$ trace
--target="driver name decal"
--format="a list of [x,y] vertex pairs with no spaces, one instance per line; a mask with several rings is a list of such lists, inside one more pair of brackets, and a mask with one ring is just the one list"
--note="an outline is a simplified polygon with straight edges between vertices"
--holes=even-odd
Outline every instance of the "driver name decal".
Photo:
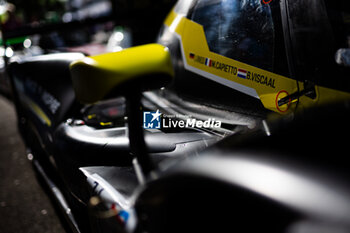
[[271,78],[268,77],[260,74],[248,71],[247,74],[247,79],[250,80],[251,80],[260,84],[265,85],[270,87],[275,88],[275,79]]
[[195,53],[189,53],[189,58],[194,60],[197,63],[216,69],[229,74],[237,77],[237,78],[249,80],[268,87],[275,88],[275,79],[259,73],[247,70],[230,65],[217,61],[213,60],[213,59],[194,54]]

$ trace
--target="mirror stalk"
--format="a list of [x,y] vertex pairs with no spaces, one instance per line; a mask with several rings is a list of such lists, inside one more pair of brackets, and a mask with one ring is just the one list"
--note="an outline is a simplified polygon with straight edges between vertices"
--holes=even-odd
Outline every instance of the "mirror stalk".
[[143,115],[141,109],[141,92],[137,92],[127,96],[126,101],[127,101],[128,133],[131,153],[133,154],[138,161],[139,166],[140,165],[143,175],[147,177],[150,175],[151,171],[155,169],[155,167],[151,160],[151,159],[148,153],[148,149],[145,141],[144,130],[142,126],[143,120]]

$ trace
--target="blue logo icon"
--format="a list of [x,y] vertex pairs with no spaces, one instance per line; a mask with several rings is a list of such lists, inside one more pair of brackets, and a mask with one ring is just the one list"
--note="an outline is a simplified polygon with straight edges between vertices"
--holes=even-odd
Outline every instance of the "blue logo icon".
[[161,127],[161,122],[160,118],[161,114],[158,109],[156,112],[143,112],[143,128],[148,129],[160,129]]

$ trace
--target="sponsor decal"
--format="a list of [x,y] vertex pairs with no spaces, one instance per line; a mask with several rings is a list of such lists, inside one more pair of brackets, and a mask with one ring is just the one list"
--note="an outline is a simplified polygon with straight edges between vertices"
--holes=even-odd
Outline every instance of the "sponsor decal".
[[217,120],[214,118],[210,118],[203,120],[196,119],[189,115],[179,115],[181,114],[173,115],[167,115],[160,113],[158,109],[156,112],[143,112],[143,126],[145,129],[178,128],[221,128],[221,121]]
[[268,4],[272,2],[272,0],[263,0],[261,1],[265,4]]
[[275,103],[275,104],[278,111],[284,113],[282,112],[286,112],[289,108],[291,103],[291,99],[287,104],[280,106],[279,107],[278,101],[283,98],[289,95],[287,91],[285,90],[281,90],[281,92],[280,90],[276,96]]
[[41,98],[43,102],[50,110],[52,114],[55,114],[60,106],[61,105],[59,101],[56,99],[49,93],[45,91],[43,91]]
[[122,211],[119,211],[118,215],[121,220],[125,223],[128,221],[129,217],[129,213],[126,211],[124,210],[120,210]]
[[46,108],[50,110],[50,112],[54,115],[56,114],[61,104],[54,96],[33,80],[27,79],[26,79],[24,84],[25,88],[25,92],[36,102],[41,104],[42,103],[44,104]]

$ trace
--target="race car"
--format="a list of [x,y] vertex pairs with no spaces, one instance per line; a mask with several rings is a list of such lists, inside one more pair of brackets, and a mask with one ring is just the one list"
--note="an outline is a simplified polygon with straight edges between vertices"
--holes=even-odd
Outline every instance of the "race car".
[[167,17],[159,34],[158,43],[139,46],[117,52],[87,57],[78,53],[52,54],[13,62],[9,69],[13,83],[20,130],[39,174],[47,181],[76,232],[255,232],[347,232],[350,225],[349,170],[346,161],[346,134],[349,129],[349,53],[350,5],[345,1],[316,0],[310,1],[292,0],[180,0]]

